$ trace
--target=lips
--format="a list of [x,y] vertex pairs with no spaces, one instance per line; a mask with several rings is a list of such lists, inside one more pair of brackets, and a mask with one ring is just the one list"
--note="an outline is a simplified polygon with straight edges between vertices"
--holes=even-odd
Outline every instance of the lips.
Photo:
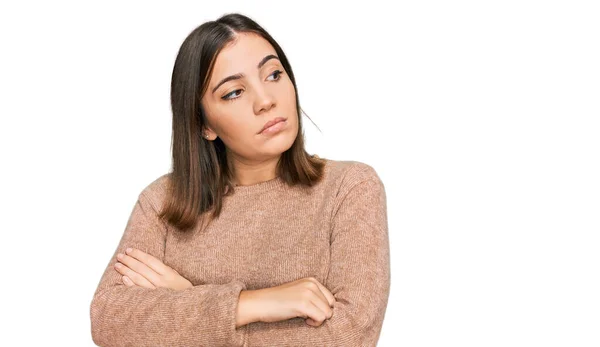
[[258,134],[262,133],[263,131],[273,125],[286,120],[287,119],[282,117],[278,117],[276,118],[265,123],[265,124],[261,130],[260,130]]

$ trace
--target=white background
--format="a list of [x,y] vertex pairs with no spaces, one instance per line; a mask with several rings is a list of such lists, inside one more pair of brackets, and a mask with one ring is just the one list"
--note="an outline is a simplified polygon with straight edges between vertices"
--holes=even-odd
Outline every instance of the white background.
[[335,3],[217,1],[169,2],[35,2],[17,1],[0,4],[0,120],[2,232],[0,308],[3,321],[0,346],[92,346],[89,307],[95,288],[122,235],[140,189],[170,169],[171,117],[169,99],[171,70],[180,44],[195,27],[228,12],[241,12],[256,20],[280,42],[292,65],[297,79],[301,105],[321,131],[304,116],[308,152],[332,159],[361,161],[374,166],[385,184],[388,202],[392,279],[389,303],[378,346],[600,346],[600,183],[600,13],[593,1],[442,1]]

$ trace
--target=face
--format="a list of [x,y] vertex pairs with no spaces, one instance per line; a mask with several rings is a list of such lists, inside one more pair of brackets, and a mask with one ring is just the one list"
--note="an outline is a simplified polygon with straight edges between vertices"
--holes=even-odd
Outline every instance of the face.
[[[236,39],[225,47],[218,55],[204,95],[201,102],[206,114],[208,124],[203,134],[208,134],[211,141],[218,136],[225,144],[229,153],[235,159],[248,162],[264,160],[280,155],[292,146],[298,131],[298,114],[294,86],[279,60],[273,47],[262,37],[249,33],[238,33]],[[265,123],[281,117],[286,120],[261,133]]]

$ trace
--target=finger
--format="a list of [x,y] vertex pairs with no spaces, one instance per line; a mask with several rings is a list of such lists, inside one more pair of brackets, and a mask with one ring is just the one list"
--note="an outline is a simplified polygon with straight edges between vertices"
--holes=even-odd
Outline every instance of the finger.
[[129,268],[121,263],[115,264],[115,269],[121,274],[128,277],[134,284],[143,287],[148,288],[155,289],[155,286],[144,277]]
[[136,285],[126,276],[122,276],[122,279],[125,285],[130,287]]
[[146,278],[150,282],[154,285],[158,285],[160,282],[160,275],[155,272],[155,271],[145,264],[134,258],[130,256],[118,253],[117,257],[118,261],[119,261],[138,274]]
[[324,285],[317,281],[315,281],[319,287],[319,288],[325,297],[326,297],[327,301],[332,308],[336,300],[332,293],[327,289]]
[[324,323],[326,321],[320,322],[320,323],[310,318],[306,318],[305,321],[305,323],[309,325],[314,327],[318,327]]
[[327,318],[327,314],[319,307],[319,304],[324,304],[319,300],[314,300],[316,301],[311,301],[307,308],[308,312],[305,313],[309,316],[306,318],[312,319],[313,323],[315,323],[318,325],[322,324]]
[[317,327],[320,325],[319,323],[310,318],[306,318],[305,321],[308,325],[312,326]]
[[326,298],[325,297],[319,289],[316,289],[316,290],[312,292],[315,293],[315,297],[312,301],[315,306],[325,315],[325,319],[329,319],[332,316],[333,312],[332,308],[329,305]]
[[147,265],[151,269],[160,275],[164,275],[167,271],[166,266],[161,260],[153,256],[138,249],[134,248],[126,248],[126,254],[134,258]]
[[335,301],[336,301],[334,296],[332,294],[326,287],[313,277],[310,278],[310,279],[312,283],[316,284],[324,297],[325,297],[325,300],[332,308]]
[[325,312],[327,312],[326,310],[329,306],[328,300],[323,293],[320,288],[320,286],[316,285],[318,286],[309,286],[309,288],[314,295],[315,295],[317,300],[321,305],[318,306]]

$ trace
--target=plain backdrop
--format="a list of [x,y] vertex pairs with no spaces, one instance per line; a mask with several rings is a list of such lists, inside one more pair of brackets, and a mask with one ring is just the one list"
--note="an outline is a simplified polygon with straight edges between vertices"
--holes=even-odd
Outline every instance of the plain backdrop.
[[13,1],[0,4],[0,120],[2,232],[0,305],[2,346],[92,346],[89,307],[98,282],[119,241],[138,194],[146,185],[170,169],[171,114],[169,101],[170,81],[175,56],[185,37],[200,24],[230,12],[241,12],[256,20],[279,41],[294,68],[302,107],[319,128],[303,115],[308,152],[336,160],[357,160],[373,166],[381,177],[387,192],[392,275],[389,302],[378,346],[600,346],[600,181],[600,13],[595,1],[424,1],[406,2],[178,1],[160,2],[138,1]]

